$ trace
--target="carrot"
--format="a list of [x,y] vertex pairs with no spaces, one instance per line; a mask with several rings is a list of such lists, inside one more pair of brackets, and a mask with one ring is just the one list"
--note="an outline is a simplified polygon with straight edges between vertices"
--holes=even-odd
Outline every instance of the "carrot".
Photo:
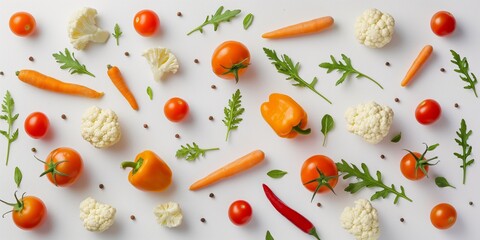
[[241,172],[245,171],[253,167],[264,160],[264,152],[260,150],[256,150],[224,166],[192,184],[189,189],[193,191],[206,187],[221,180],[237,174]]
[[124,79],[118,67],[109,65],[107,66],[108,70],[107,73],[110,78],[112,82],[128,102],[130,105],[134,110],[138,110],[139,108],[134,96],[133,95],[126,84]]
[[80,96],[92,98],[100,98],[105,94],[102,92],[98,92],[94,90],[84,86],[70,83],[63,82],[54,78],[45,75],[39,72],[32,70],[22,70],[16,72],[18,79],[28,84],[36,87],[42,89],[54,92]]
[[433,51],[433,47],[430,45],[426,45],[420,52],[419,54],[408,71],[401,83],[402,88],[403,87],[407,86],[412,79],[421,68],[428,59]]
[[263,34],[262,37],[271,39],[284,38],[299,36],[320,32],[327,29],[333,25],[334,19],[329,16],[318,18],[312,20],[288,26]]

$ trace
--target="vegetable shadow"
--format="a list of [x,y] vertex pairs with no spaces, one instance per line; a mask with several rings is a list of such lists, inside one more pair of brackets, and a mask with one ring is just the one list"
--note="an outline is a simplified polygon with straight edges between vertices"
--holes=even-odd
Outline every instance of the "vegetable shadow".
[[[54,223],[52,218],[51,215],[48,214],[48,210],[47,209],[47,214],[44,221],[39,227],[37,230],[33,231],[35,235],[40,236],[40,239],[48,239],[48,237],[53,230]],[[47,208],[49,207],[48,205]]]
[[67,186],[68,189],[75,192],[85,192],[89,186],[91,181],[90,182],[90,178],[89,173],[92,172],[87,169],[85,169],[85,165],[84,163],[84,168],[81,174],[75,183],[70,186]]

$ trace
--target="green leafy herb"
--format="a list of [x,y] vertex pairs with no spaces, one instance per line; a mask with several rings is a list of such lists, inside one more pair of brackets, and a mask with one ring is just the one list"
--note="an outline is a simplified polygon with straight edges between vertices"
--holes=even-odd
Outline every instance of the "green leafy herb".
[[391,142],[396,143],[398,143],[401,139],[402,135],[401,132],[399,133],[391,139]]
[[146,90],[147,93],[151,101],[152,99],[153,101],[153,91],[151,87],[149,85]]
[[322,127],[321,131],[323,134],[324,135],[323,146],[325,146],[326,141],[328,133],[333,129],[334,125],[334,121],[331,115],[327,114],[325,114],[322,119],[321,121]]
[[469,65],[468,61],[466,57],[461,58],[461,56],[453,50],[450,50],[453,56],[453,60],[451,60],[451,62],[457,65],[458,69],[454,69],[454,71],[460,74],[460,79],[468,84],[463,88],[466,89],[472,89],[476,97],[478,98],[475,85],[478,83],[476,76],[472,73],[469,73]]
[[379,171],[376,172],[376,179],[372,176],[366,164],[362,162],[361,166],[362,170],[353,164],[348,163],[342,159],[342,162],[336,163],[339,172],[346,173],[343,175],[343,179],[347,179],[353,177],[357,178],[358,181],[354,183],[350,183],[344,190],[353,194],[366,187],[369,188],[379,188],[384,189],[374,193],[369,200],[374,200],[380,198],[380,197],[385,199],[388,195],[392,194],[396,195],[394,200],[394,204],[397,204],[400,198],[403,198],[411,202],[413,201],[407,197],[403,186],[400,186],[400,193],[392,183],[391,187],[390,187],[383,183],[381,172]]
[[341,54],[342,58],[345,63],[341,61],[337,61],[333,55],[330,55],[331,60],[332,62],[331,63],[327,62],[321,63],[319,67],[327,69],[327,73],[329,73],[335,70],[339,72],[343,72],[343,74],[340,79],[336,81],[336,86],[344,82],[349,75],[353,75],[356,74],[356,78],[361,78],[363,77],[369,79],[382,89],[384,88],[376,81],[370,77],[360,72],[353,67],[351,63],[351,59],[346,56],[347,55]]
[[227,142],[229,135],[230,131],[238,128],[238,125],[243,119],[239,117],[243,114],[245,109],[241,107],[241,93],[239,89],[238,88],[234,94],[233,94],[231,99],[228,102],[228,107],[225,107],[224,110],[225,117],[222,121],[225,125],[227,128],[226,139],[225,139]]
[[17,186],[17,188],[20,187],[21,182],[22,180],[22,176],[23,178],[21,170],[17,167],[16,166],[14,173],[14,180]]
[[463,184],[467,183],[466,182],[466,173],[467,167],[473,164],[474,163],[474,159],[472,159],[468,160],[468,159],[472,152],[472,146],[471,146],[467,143],[468,139],[472,133],[472,130],[467,130],[467,126],[465,121],[466,120],[462,119],[460,129],[456,133],[458,137],[454,140],[456,141],[458,145],[462,147],[462,153],[454,153],[455,156],[462,160],[462,164],[461,167],[463,170]]
[[266,232],[266,236],[265,240],[274,240],[274,239],[270,232],[268,231]]
[[254,19],[254,15],[250,13],[246,15],[243,21],[243,26],[246,31],[252,24]]
[[206,19],[203,24],[202,24],[188,33],[186,34],[189,35],[193,33],[193,32],[198,31],[203,34],[203,27],[207,25],[212,24],[214,27],[214,31],[216,31],[221,22],[228,22],[235,17],[242,11],[237,9],[235,10],[227,10],[223,13],[224,7],[222,6],[217,9],[217,10],[214,15],[210,16],[207,16]]
[[282,178],[285,174],[286,176],[287,172],[280,170],[272,170],[268,172],[267,175],[272,178],[277,179]]
[[7,131],[3,130],[0,130],[0,134],[4,136],[7,140],[6,161],[6,165],[8,165],[9,160],[11,143],[15,141],[18,137],[18,128],[12,133],[13,129],[13,125],[14,123],[17,119],[19,115],[20,114],[13,114],[14,108],[14,104],[15,106],[14,100],[11,96],[10,92],[7,89],[2,105],[2,115],[0,115],[0,119],[6,121],[8,125],[8,127]]
[[321,97],[326,101],[331,104],[333,103],[324,96],[318,92],[315,88],[315,86],[318,80],[315,76],[311,83],[308,83],[299,76],[299,72],[300,66],[298,62],[294,64],[291,58],[285,54],[281,55],[281,59],[278,57],[276,52],[267,48],[263,48],[264,52],[272,63],[276,68],[279,74],[280,73],[288,76],[287,80],[295,81],[296,82],[291,84],[294,86],[301,87],[305,87],[309,89],[314,92]]
[[205,157],[205,153],[209,151],[219,150],[219,148],[215,148],[203,149],[198,146],[194,141],[191,146],[189,143],[184,146],[182,145],[180,149],[176,151],[176,157],[179,158],[183,158],[187,160],[188,161],[193,161],[199,158],[200,156]]
[[87,70],[85,65],[81,64],[75,57],[73,51],[71,54],[70,52],[66,47],[65,50],[65,54],[60,51],[61,52],[52,54],[54,58],[55,58],[57,63],[64,64],[59,67],[62,69],[68,69],[68,71],[72,74],[86,74],[95,77],[94,75]]
[[450,185],[450,183],[445,179],[447,178],[441,177],[436,177],[435,180],[436,185],[441,188],[448,187],[455,188],[454,186]]
[[425,143],[424,142],[425,148],[426,146],[425,150],[420,157],[417,157],[417,155],[411,151],[406,149],[403,149],[408,152],[409,152],[416,162],[415,167],[415,177],[417,177],[417,172],[419,168],[428,179],[428,173],[426,169],[424,168],[427,166],[431,166],[435,165],[439,162],[431,163],[431,161],[435,160],[439,157],[436,156],[432,158],[428,159],[425,158],[426,153],[435,150],[439,145],[438,143],[433,145],[429,146]]
[[124,33],[121,30],[119,25],[118,24],[117,22],[114,27],[114,33],[112,33],[113,36],[116,40],[116,44],[118,47],[119,43],[119,40],[120,36]]

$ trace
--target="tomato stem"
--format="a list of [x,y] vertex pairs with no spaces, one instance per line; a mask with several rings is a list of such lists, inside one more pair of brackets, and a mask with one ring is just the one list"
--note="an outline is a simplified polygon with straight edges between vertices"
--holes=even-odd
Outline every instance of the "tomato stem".
[[317,185],[314,191],[312,198],[311,197],[311,202],[313,202],[313,200],[319,190],[322,186],[325,186],[332,192],[336,195],[336,194],[329,182],[332,179],[338,178],[338,175],[332,176],[325,176],[325,174],[317,167],[316,166],[316,170],[319,175],[318,177],[309,181],[303,184],[305,185],[310,184],[316,182],[317,184]]
[[245,64],[243,63],[249,59],[250,58],[246,58],[244,59],[238,63],[234,64],[230,67],[227,67],[223,66],[221,67],[227,70],[227,71],[221,74],[223,75],[230,74],[230,73],[234,75],[236,83],[238,83],[239,79],[239,75],[238,73],[240,69],[246,68],[250,65],[249,64]]
[[51,158],[49,162],[46,162],[41,160],[35,156],[34,155],[35,159],[36,159],[41,162],[44,163],[47,169],[45,171],[41,173],[40,177],[41,177],[47,174],[51,174],[52,175],[53,183],[58,187],[57,181],[56,178],[57,175],[68,177],[69,175],[63,172],[56,170],[57,166],[63,163],[68,162],[67,160],[60,161],[56,162],[54,162],[52,158]]

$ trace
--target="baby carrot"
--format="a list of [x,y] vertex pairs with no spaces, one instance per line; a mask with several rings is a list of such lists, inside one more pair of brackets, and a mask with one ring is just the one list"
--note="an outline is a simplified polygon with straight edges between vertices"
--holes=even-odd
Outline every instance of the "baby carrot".
[[107,66],[108,70],[107,73],[110,78],[112,82],[134,110],[138,110],[139,108],[134,96],[133,95],[126,84],[126,83],[118,67],[109,65]]
[[299,36],[320,32],[327,29],[333,25],[334,19],[329,16],[318,18],[315,19],[288,26],[263,34],[262,37],[271,39],[284,38]]
[[52,77],[47,76],[39,72],[32,70],[22,70],[16,72],[18,79],[28,84],[36,87],[42,89],[54,92],[80,96],[92,98],[99,98],[103,96],[103,92],[98,92],[94,90],[84,86],[70,83],[63,82]]
[[193,191],[206,187],[221,180],[237,174],[241,172],[245,171],[253,167],[258,164],[264,160],[264,152],[260,150],[256,150],[224,166],[205,177],[192,184],[189,189]]
[[428,59],[433,51],[433,47],[430,45],[426,45],[420,52],[419,54],[408,71],[401,83],[402,88],[403,87],[407,86],[416,74],[421,68]]

